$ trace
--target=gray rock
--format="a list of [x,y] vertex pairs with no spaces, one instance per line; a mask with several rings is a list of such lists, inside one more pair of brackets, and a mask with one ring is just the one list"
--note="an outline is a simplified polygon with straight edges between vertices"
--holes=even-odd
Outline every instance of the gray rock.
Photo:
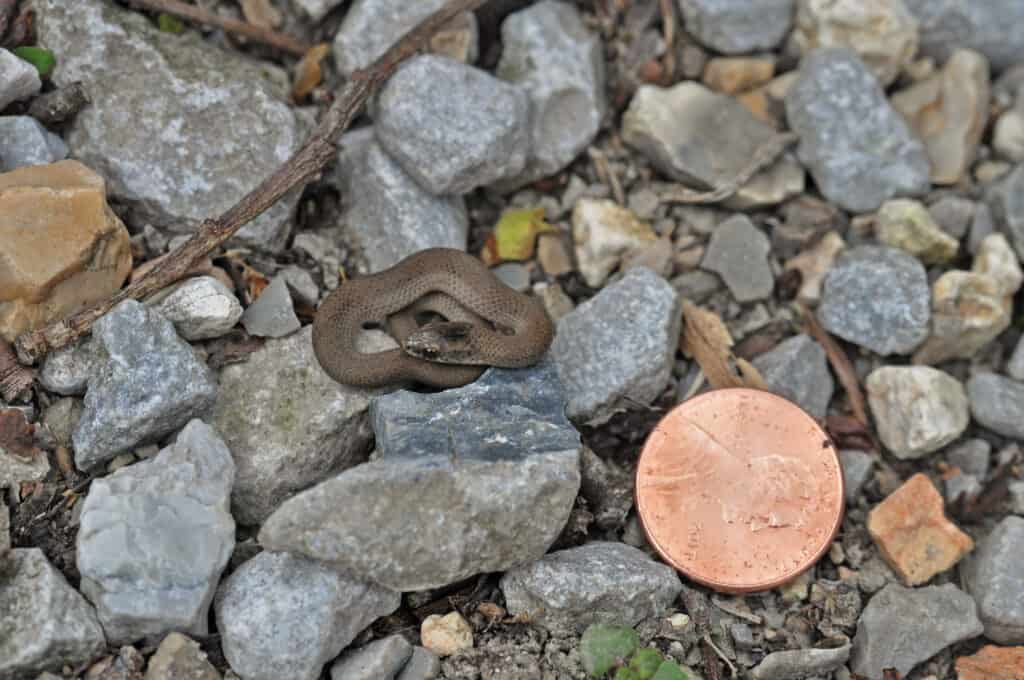
[[679,275],[669,282],[681,298],[687,299],[696,304],[702,303],[722,288],[722,280],[716,275],[707,271],[696,270]]
[[853,672],[872,678],[881,678],[883,669],[893,667],[904,677],[918,664],[953,644],[976,637],[982,633],[983,628],[977,614],[977,607],[971,597],[951,584],[913,588],[909,588],[896,584],[889,584],[872,598],[862,613],[853,642],[850,667]]
[[[1007,236],[1020,259],[1024,260],[1024,163],[1018,165],[1010,173],[989,190],[986,196],[986,200],[997,228]],[[977,239],[978,246],[984,236]],[[972,243],[975,238],[972,232]]]
[[395,680],[431,680],[440,676],[441,664],[437,655],[421,646],[414,646],[411,658]]
[[500,584],[510,614],[528,616],[531,622],[553,631],[570,631],[580,633],[590,624],[599,623],[631,626],[646,618],[659,616],[669,608],[682,589],[682,584],[673,569],[648,557],[644,552],[622,543],[597,541],[575,548],[554,552],[531,564],[507,572],[502,578]]
[[38,93],[41,88],[41,81],[35,67],[6,49],[0,49],[0,110],[4,109],[13,102],[25,99]]
[[278,680],[282,678],[313,680],[320,677],[322,667],[352,641],[359,632],[379,617],[393,612],[400,605],[400,594],[353,578],[317,562],[285,553],[262,552],[243,564],[226,580],[218,591],[215,603],[216,620],[224,653],[233,670],[247,680]]
[[294,265],[289,265],[280,270],[279,276],[284,279],[289,291],[296,302],[310,306],[315,307],[319,299],[319,288],[309,271]]
[[213,422],[232,452],[237,466],[237,476],[232,499],[232,512],[239,523],[249,525],[262,523],[287,497],[335,473],[361,461],[370,448],[372,436],[368,417],[369,395],[339,384],[320,369],[312,349],[311,326],[299,332],[283,339],[269,340],[245,362],[223,367],[220,378],[220,394],[213,411]]
[[388,81],[378,97],[374,129],[378,142],[418,184],[433,194],[464,194],[477,187],[517,176],[525,166],[529,142],[530,100],[525,90],[502,81],[479,69],[445,57],[425,55],[406,61]]
[[530,289],[530,272],[528,268],[519,262],[506,262],[491,268],[494,275],[507,286],[519,292],[524,292]]
[[171,633],[164,638],[147,664],[145,680],[221,680],[221,676],[198,643],[179,633]]
[[[355,71],[366,67],[383,54],[407,32],[424,19],[441,8],[445,0],[423,0],[411,3],[406,0],[355,0],[346,12],[345,17],[335,36],[333,49],[336,66],[342,75],[347,76]],[[312,0],[316,5],[339,4],[333,0]],[[309,5],[311,0],[303,0],[304,4]]]
[[[196,30],[177,35],[160,31],[148,17],[101,0],[68,3],[63,0],[33,0],[39,45],[53,50],[60,58],[52,77],[57,86],[84,81],[91,100],[70,125],[65,137],[73,156],[106,177],[111,196],[129,205],[134,223],[150,223],[159,228],[192,232],[204,218],[221,214],[289,158],[303,140],[303,124],[288,102],[286,75],[272,65],[217,48]],[[234,241],[271,249],[282,248],[289,234],[291,216],[301,193],[295,190],[239,231]]]
[[301,324],[295,314],[292,299],[283,276],[275,276],[255,301],[242,314],[242,324],[250,335],[262,337],[279,338],[286,336],[300,329]]
[[874,457],[869,453],[858,450],[847,449],[838,451],[842,468],[845,486],[845,500],[848,505],[856,503],[864,484],[868,481],[871,475],[874,463]]
[[607,108],[605,88],[605,60],[600,38],[587,30],[577,9],[568,3],[542,0],[508,16],[501,25],[502,55],[496,70],[496,76],[523,88],[529,95],[532,104],[529,154],[525,169],[517,178],[501,183],[500,188],[515,188],[560,171],[588,146],[596,135]]
[[73,344],[54,351],[47,355],[39,372],[40,383],[48,390],[62,395],[75,396],[85,394],[90,376],[96,371],[103,368],[109,359],[101,343],[94,341],[91,337]]
[[622,527],[634,503],[633,490],[634,475],[612,462],[606,462],[587,447],[583,447],[581,458],[581,494],[588,504],[588,510],[594,515],[594,525],[603,530],[613,530]]
[[741,54],[776,47],[789,32],[794,13],[795,0],[679,0],[687,31],[708,47],[727,54]]
[[959,240],[966,236],[970,225],[975,214],[975,203],[967,199],[957,196],[945,196],[928,206],[928,210],[936,224],[946,233]]
[[961,474],[944,480],[943,485],[943,492],[947,505],[951,505],[961,500],[974,500],[982,491],[984,487],[978,477],[968,474]]
[[333,664],[330,671],[332,680],[392,680],[403,669],[413,652],[413,646],[400,635],[391,635],[345,653]]
[[[634,404],[651,404],[668,385],[680,331],[681,320],[678,295],[670,285],[649,269],[638,267],[629,271],[618,281],[604,288],[595,296],[558,321],[556,335],[550,352],[557,363],[559,374],[569,396],[566,412],[571,420],[597,425],[605,422],[615,414]],[[623,352],[622,347],[630,347],[630,352]]]
[[317,22],[324,18],[328,13],[336,7],[342,4],[344,0],[291,0],[291,4],[298,7],[315,22]]
[[1019,440],[1024,440],[1024,383],[993,373],[977,373],[967,381],[967,393],[970,404],[971,414],[977,423],[1001,435]]
[[11,548],[10,525],[10,515],[9,510],[5,502],[0,499],[0,554]]
[[802,649],[779,651],[768,654],[752,672],[753,680],[797,680],[811,676],[826,676],[840,667],[848,660],[851,648],[848,643],[839,647],[828,649]]
[[740,302],[748,302],[771,297],[774,281],[767,257],[771,249],[770,240],[744,215],[735,215],[718,226],[712,235],[701,265],[703,269],[713,271],[720,276],[736,300]]
[[970,558],[966,572],[967,588],[976,601],[986,637],[1002,645],[1024,645],[1024,571],[1020,568],[1024,558],[1024,518],[1009,515],[1000,521],[988,536],[981,541],[975,554]]
[[39,452],[29,460],[25,458],[8,451],[0,444],[0,496],[5,488],[11,491],[12,498],[20,497],[20,483],[43,480],[50,471],[48,458],[45,453]]
[[[930,328],[930,292],[925,269],[918,260],[899,250],[882,246],[865,245],[845,250],[825,276],[821,302],[817,314],[824,328],[834,335],[882,355],[910,353],[927,338]],[[886,291],[885,295],[879,295],[878,291]]]
[[811,173],[819,189],[827,199],[852,212],[874,211],[887,199],[898,196],[923,194],[929,187],[930,162],[924,146],[911,132],[905,120],[890,106],[878,81],[856,54],[848,48],[816,49],[802,60],[798,78],[786,96],[785,105],[789,125],[799,136],[798,156]]
[[238,299],[223,283],[211,276],[191,277],[146,301],[162,315],[173,323],[178,334],[185,339],[191,341],[220,337],[232,329],[242,315],[243,311]]
[[973,0],[945,0],[941,3],[930,0],[902,0],[906,6],[919,22],[920,36],[919,55],[933,57],[938,62],[944,62],[955,49],[964,47],[976,50],[987,57],[994,71],[999,71],[1024,61],[1024,45],[1019,38],[1024,28],[1024,6],[1016,0],[989,0],[985,2],[977,2]]
[[769,351],[755,358],[753,364],[760,372],[772,391],[793,401],[818,420],[824,418],[834,390],[834,382],[828,367],[825,349],[807,334],[800,334],[785,340]]
[[371,410],[380,459],[353,468],[288,500],[264,523],[258,538],[270,550],[286,550],[329,562],[357,576],[403,592],[439,587],[482,572],[501,571],[541,557],[563,528],[579,488],[579,435],[563,415],[565,396],[552,361],[546,360],[528,369],[489,369],[480,379],[464,387],[430,395],[401,391],[375,398]]
[[991,446],[987,441],[977,438],[971,438],[950,448],[946,454],[946,459],[949,465],[957,467],[964,473],[971,475],[983,480],[987,477],[990,464],[991,452]]
[[1006,373],[1012,378],[1019,381],[1024,381],[1024,335],[1018,342],[1006,366]]
[[140,444],[148,443],[179,428],[193,418],[206,415],[216,399],[217,388],[210,371],[176,333],[171,322],[134,300],[124,300],[97,321],[93,329],[94,342],[100,342],[109,359],[90,375],[83,414],[73,435],[76,465],[83,470],[112,458]]
[[68,148],[60,137],[46,130],[38,121],[28,116],[2,116],[0,120],[0,171],[6,172],[25,166],[49,164],[67,158]]
[[361,251],[369,272],[376,272],[390,267],[410,254],[432,247],[466,248],[468,229],[468,218],[463,199],[456,196],[434,196],[421,187],[373,140],[372,129],[361,129],[343,136],[338,159],[336,178],[342,193],[350,202],[341,219],[347,242]]
[[111,476],[94,480],[83,504],[77,538],[77,565],[82,577],[81,590],[94,604],[109,642],[125,645],[147,636],[158,636],[171,631],[184,631],[194,635],[206,635],[209,604],[235,544],[235,523],[227,508],[236,469],[230,453],[216,431],[198,419],[190,421],[172,443],[153,458],[121,468]]
[[103,633],[92,606],[68,584],[62,574],[49,563],[40,549],[13,549],[4,560],[4,578],[0,578],[0,678],[29,678],[44,670],[59,672],[64,665],[75,666],[87,663],[102,652],[106,645]]

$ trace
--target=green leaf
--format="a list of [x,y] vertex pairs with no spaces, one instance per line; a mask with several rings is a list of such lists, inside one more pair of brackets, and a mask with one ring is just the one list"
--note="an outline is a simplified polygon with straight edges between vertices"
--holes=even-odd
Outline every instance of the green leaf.
[[52,52],[43,48],[32,46],[22,46],[14,49],[13,51],[17,56],[33,65],[37,70],[40,77],[45,78],[51,73],[56,63],[56,58]]
[[633,653],[639,645],[639,636],[632,628],[620,626],[613,626],[602,624],[592,624],[584,631],[580,644],[581,659],[585,670],[593,677],[602,677],[616,665],[621,663]]
[[659,667],[657,671],[650,680],[689,680],[689,675],[681,669],[675,661],[671,660],[665,660]]
[[635,675],[629,668],[625,667],[619,667],[614,675],[612,680],[638,680],[638,676]]
[[181,34],[185,29],[184,23],[176,16],[166,13],[160,13],[157,18],[157,25],[160,31],[175,34]]
[[633,657],[630,662],[629,667],[634,673],[637,680],[648,680],[654,676],[664,659],[657,649],[649,648],[645,648],[638,651]]

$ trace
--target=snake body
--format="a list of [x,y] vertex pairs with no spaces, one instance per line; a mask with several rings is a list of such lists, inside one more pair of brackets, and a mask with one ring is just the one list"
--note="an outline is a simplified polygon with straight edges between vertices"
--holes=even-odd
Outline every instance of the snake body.
[[[325,372],[340,383],[363,388],[397,387],[416,382],[440,388],[461,386],[478,378],[484,366],[523,367],[535,363],[550,346],[555,330],[540,301],[506,287],[480,260],[460,250],[434,247],[414,254],[385,271],[352,279],[336,289],[323,302],[315,315],[312,334],[314,353]],[[357,351],[356,338],[366,328],[375,327],[390,329],[404,348],[369,354]],[[409,320],[423,311],[441,315],[447,320],[418,326]]]

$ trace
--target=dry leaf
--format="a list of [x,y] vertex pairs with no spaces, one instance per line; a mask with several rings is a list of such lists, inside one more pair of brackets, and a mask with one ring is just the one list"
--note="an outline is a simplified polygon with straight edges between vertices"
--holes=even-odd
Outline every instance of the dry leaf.
[[693,357],[701,368],[712,388],[717,389],[733,387],[744,387],[767,390],[767,386],[763,378],[754,366],[745,360],[736,358],[731,351],[733,341],[724,323],[714,312],[700,308],[687,300],[683,300],[682,304],[684,321],[684,330],[681,341],[681,348],[685,355]]
[[322,81],[321,61],[329,54],[329,45],[324,42],[311,48],[302,58],[297,65],[292,90],[292,96],[295,101],[300,101],[310,94]]
[[279,10],[276,9],[270,0],[240,0],[243,14],[246,20],[250,23],[258,27],[266,29],[272,29],[278,27],[281,23],[283,18]]
[[490,266],[506,260],[520,261],[530,259],[534,253],[538,236],[543,233],[558,231],[545,221],[543,208],[507,209],[501,216],[487,240],[481,253],[481,259]]

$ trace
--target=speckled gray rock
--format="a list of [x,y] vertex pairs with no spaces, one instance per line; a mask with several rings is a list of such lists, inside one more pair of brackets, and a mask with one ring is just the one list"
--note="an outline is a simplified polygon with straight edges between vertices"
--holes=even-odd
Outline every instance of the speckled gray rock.
[[974,600],[952,584],[914,588],[909,588],[896,584],[889,584],[873,597],[863,611],[858,624],[849,666],[852,671],[870,678],[881,678],[883,669],[893,667],[904,677],[918,664],[951,645],[980,635],[983,629]]
[[86,392],[90,375],[96,370],[103,367],[108,359],[102,344],[95,341],[90,337],[68,346],[54,351],[47,355],[39,372],[40,383],[48,390],[63,395],[82,395]]
[[1024,560],[1024,518],[1008,515],[980,542],[976,551],[969,559],[966,575],[967,588],[976,601],[986,637],[1002,645],[1024,645],[1024,571],[1020,568]]
[[1024,335],[1018,342],[1007,363],[1006,368],[1006,373],[1012,378],[1019,381],[1024,381]]
[[575,548],[554,552],[531,564],[506,572],[500,583],[510,615],[527,615],[531,622],[553,631],[571,631],[580,633],[591,623],[600,623],[632,626],[643,619],[661,615],[673,602],[683,587],[674,569],[649,558],[644,552],[623,543],[598,541]]
[[749,302],[771,297],[774,281],[767,257],[772,247],[767,236],[761,231],[744,215],[738,214],[717,226],[712,235],[701,265],[703,269],[715,272],[720,276],[737,302]]
[[215,600],[215,613],[224,653],[233,670],[247,680],[277,680],[284,678],[311,680],[319,678],[324,664],[338,654],[363,629],[379,617],[393,612],[400,605],[400,594],[353,578],[317,562],[285,553],[263,552],[243,564],[222,585]]
[[576,6],[553,0],[542,0],[508,16],[501,25],[502,55],[495,72],[498,77],[522,87],[529,95],[532,107],[531,118],[530,150],[525,169],[517,178],[500,183],[498,188],[514,188],[560,171],[590,144],[596,135],[607,108],[605,88],[605,61],[600,38],[586,29]]
[[[558,321],[556,335],[550,352],[557,363],[559,374],[569,396],[566,413],[573,421],[600,424],[634,404],[650,404],[666,387],[670,376],[681,326],[678,295],[669,284],[647,268],[639,267],[630,270],[618,281],[605,287],[595,296]],[[629,352],[622,352],[623,347],[631,348]]]
[[851,645],[847,644],[839,647],[824,649],[800,649],[780,651],[768,654],[752,672],[753,680],[797,680],[813,676],[826,676],[847,662],[850,654]]
[[[291,156],[301,143],[305,127],[288,101],[287,76],[268,62],[255,60],[213,46],[200,32],[191,30],[179,35],[160,31],[148,17],[102,0],[33,0],[39,44],[60,56],[52,78],[58,87],[82,80],[92,102],[75,117],[65,136],[73,156],[106,177],[109,194],[130,207],[132,220],[139,224],[149,222],[159,228],[193,231],[201,220],[228,209]],[[289,233],[291,215],[301,192],[294,191],[240,230],[234,241],[272,249],[282,248]]]
[[[1024,259],[1024,163],[1018,165],[1005,177],[989,190],[986,196],[986,200],[995,222],[997,229],[1005,234],[1013,246],[1019,258]],[[979,246],[982,239],[978,238]]]
[[13,102],[25,99],[34,95],[41,90],[41,82],[36,68],[28,62],[20,58],[8,50],[0,48],[0,110],[4,109]]
[[824,328],[834,335],[882,355],[909,354],[927,338],[930,328],[930,291],[925,270],[918,260],[899,250],[883,246],[865,245],[843,251],[824,278],[822,298],[817,314]]
[[213,422],[231,450],[238,468],[232,501],[232,512],[240,524],[259,524],[289,496],[361,460],[369,450],[372,437],[368,416],[369,394],[340,385],[321,370],[312,349],[311,326],[284,339],[269,340],[245,362],[223,367],[220,378],[220,394],[213,412]]
[[359,648],[345,652],[332,666],[330,671],[332,680],[393,680],[397,673],[401,671],[413,653],[413,646],[398,634],[374,641]]
[[436,654],[421,646],[414,646],[411,658],[395,680],[431,680],[440,676],[441,669],[440,660]]
[[869,453],[858,450],[849,449],[838,451],[842,468],[845,486],[845,500],[847,504],[855,504],[864,485],[870,478],[874,463],[874,457]]
[[5,172],[24,166],[48,164],[67,158],[68,148],[60,137],[46,130],[38,121],[28,116],[2,116],[0,120],[0,171]]
[[813,339],[805,334],[800,334],[783,341],[771,350],[754,359],[753,364],[759,370],[772,391],[795,402],[816,419],[824,418],[834,390],[834,382],[828,367],[825,349]]
[[76,465],[83,470],[113,457],[137,445],[150,442],[177,429],[193,418],[206,415],[216,399],[217,388],[210,370],[197,357],[190,346],[177,335],[171,322],[135,300],[124,300],[97,321],[93,329],[94,342],[100,343],[108,358],[90,374],[84,412],[73,435]]
[[276,276],[242,315],[242,324],[250,335],[273,338],[281,338],[299,330],[301,324],[295,314],[292,299],[285,281],[282,277]]
[[173,323],[178,334],[185,339],[191,341],[220,337],[230,331],[242,315],[243,311],[238,299],[223,283],[211,276],[190,277],[176,286],[171,287],[146,301],[162,315]]
[[519,175],[525,166],[529,140],[530,101],[525,90],[493,77],[485,71],[445,57],[425,55],[408,61],[388,80],[377,101],[374,129],[378,142],[418,184],[435,195],[467,193],[474,188]]
[[971,414],[977,423],[1001,435],[1019,440],[1024,441],[1024,382],[1020,382],[995,373],[977,373],[967,381],[967,393],[970,404]]
[[340,219],[348,243],[360,251],[370,273],[389,268],[408,255],[430,247],[466,248],[468,229],[468,218],[463,199],[456,196],[434,196],[420,186],[374,141],[372,128],[364,128],[342,136],[335,180],[350,203]]
[[379,57],[404,34],[424,19],[444,6],[444,0],[421,0],[415,3],[404,0],[355,0],[346,12],[345,17],[335,36],[333,47],[335,62],[340,73],[347,76],[356,70],[366,67]]
[[1024,43],[1019,39],[1024,29],[1024,5],[1017,0],[987,0],[981,3],[974,0],[945,0],[938,2],[931,0],[902,0],[918,21],[920,30],[919,55],[932,57],[939,62],[945,62],[951,52],[960,47],[974,49],[987,57],[994,71],[999,71],[1024,61]]
[[864,381],[866,394],[880,439],[893,455],[901,459],[916,459],[938,450],[953,441],[963,433],[970,421],[967,398],[963,385],[951,375],[927,366],[883,366],[871,372]]
[[93,602],[109,642],[125,645],[147,636],[157,636],[175,630],[203,636],[207,633],[207,613],[220,577],[235,546],[235,523],[227,509],[236,468],[227,447],[212,427],[194,419],[179,434],[174,443],[152,458],[117,470],[113,475],[94,480],[83,504],[77,541],[77,565],[82,577],[81,591]]
[[563,528],[579,488],[579,434],[564,417],[565,394],[552,361],[546,360],[528,369],[489,369],[480,379],[464,387],[430,395],[401,391],[374,398],[371,413],[380,459],[352,468],[288,500],[263,524],[258,540],[267,549],[291,551],[336,564],[350,573],[400,591],[439,587],[482,572],[501,571],[541,557]]
[[45,670],[60,671],[64,665],[76,666],[90,661],[104,650],[106,644],[103,633],[92,606],[66,581],[63,575],[48,562],[42,551],[36,548],[14,549],[5,560],[5,576],[0,581],[0,678],[30,678]]
[[739,54],[775,48],[788,33],[793,19],[795,0],[678,0],[685,22],[686,29],[705,45],[726,54]]
[[874,211],[887,199],[898,196],[923,194],[929,187],[930,162],[924,146],[911,132],[905,120],[890,106],[878,81],[857,55],[848,48],[816,49],[802,60],[798,78],[786,96],[785,105],[789,125],[799,136],[798,156],[811,173],[819,189],[827,199],[852,212]]

